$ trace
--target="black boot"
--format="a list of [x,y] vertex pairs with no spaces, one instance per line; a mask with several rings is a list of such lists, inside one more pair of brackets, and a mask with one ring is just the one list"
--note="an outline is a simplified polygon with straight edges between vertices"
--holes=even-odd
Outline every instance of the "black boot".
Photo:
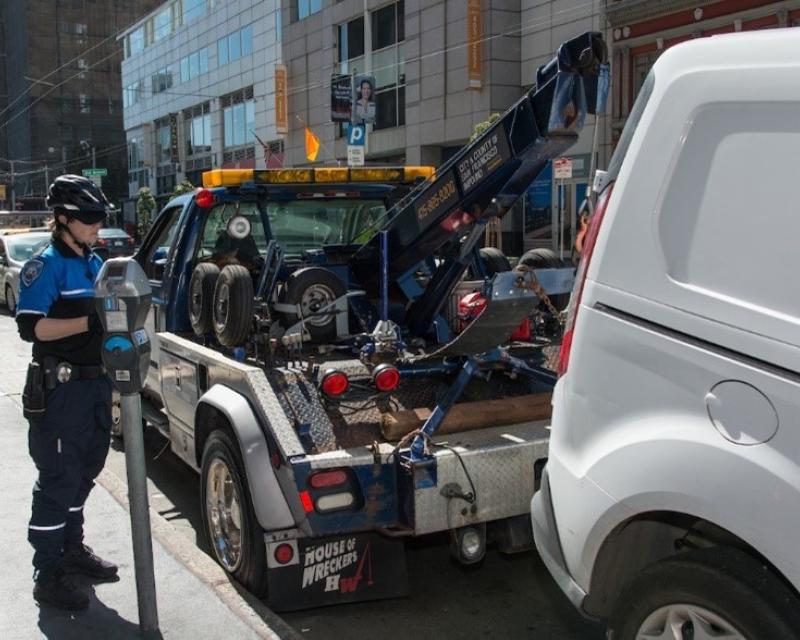
[[86,609],[89,605],[89,597],[75,586],[60,568],[48,576],[40,576],[36,582],[33,591],[33,597],[39,603],[52,605],[66,610],[79,610]]
[[64,572],[70,574],[80,574],[107,581],[113,581],[117,579],[118,567],[112,563],[102,559],[93,553],[92,549],[85,545],[82,545],[75,549],[66,550],[63,556],[61,567]]

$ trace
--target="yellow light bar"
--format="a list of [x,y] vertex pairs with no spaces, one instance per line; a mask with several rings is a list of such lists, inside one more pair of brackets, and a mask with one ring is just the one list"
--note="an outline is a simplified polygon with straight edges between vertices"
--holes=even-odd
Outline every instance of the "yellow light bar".
[[238,186],[246,182],[253,182],[254,178],[254,171],[251,169],[217,169],[209,171],[203,173],[203,186],[207,188],[234,186]]
[[311,183],[326,184],[356,182],[387,182],[392,183],[413,182],[421,178],[426,180],[435,174],[435,168],[426,166],[407,166],[403,167],[321,167],[311,168],[255,170],[251,169],[214,169],[203,173],[203,186],[206,188],[239,186],[247,182],[254,182],[258,184],[292,184]]

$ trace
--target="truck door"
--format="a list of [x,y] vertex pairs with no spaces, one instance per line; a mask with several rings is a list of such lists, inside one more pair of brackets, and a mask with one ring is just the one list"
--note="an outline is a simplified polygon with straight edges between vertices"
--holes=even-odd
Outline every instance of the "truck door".
[[151,361],[144,388],[150,389],[160,396],[160,385],[157,366],[159,355],[159,346],[158,333],[165,328],[165,316],[164,307],[166,303],[164,296],[163,278],[178,225],[182,206],[174,206],[165,210],[156,220],[156,228],[150,236],[143,247],[138,259],[148,278],[152,289],[152,304],[145,325],[152,344]]

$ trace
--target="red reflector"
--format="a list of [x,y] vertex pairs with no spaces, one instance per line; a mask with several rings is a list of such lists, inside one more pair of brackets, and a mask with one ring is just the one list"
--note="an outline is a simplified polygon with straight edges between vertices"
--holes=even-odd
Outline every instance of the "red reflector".
[[310,486],[315,489],[341,485],[347,482],[348,478],[347,473],[343,470],[333,470],[331,471],[320,472],[310,476],[308,480]]
[[341,395],[347,391],[349,387],[349,379],[343,372],[335,370],[331,370],[324,373],[320,386],[323,393],[328,396],[337,396]]
[[313,502],[307,490],[300,492],[300,497],[303,508],[306,513],[311,513],[314,509]]
[[294,551],[291,545],[285,543],[279,545],[275,550],[274,555],[275,559],[278,563],[283,565],[287,564],[293,560],[294,556]]
[[387,364],[382,364],[377,367],[373,374],[373,380],[377,389],[382,392],[387,392],[396,389],[400,380],[400,373],[398,369],[391,365]]
[[195,201],[198,206],[202,208],[210,208],[214,203],[215,199],[214,195],[210,190],[202,189],[196,194]]

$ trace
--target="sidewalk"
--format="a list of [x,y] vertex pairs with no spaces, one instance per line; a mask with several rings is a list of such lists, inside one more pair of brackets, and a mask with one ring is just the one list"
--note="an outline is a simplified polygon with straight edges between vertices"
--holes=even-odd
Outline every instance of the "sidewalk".
[[[40,607],[32,598],[32,550],[27,541],[27,524],[30,516],[31,492],[37,474],[28,454],[27,437],[28,423],[22,416],[19,393],[29,348],[16,349],[9,335],[0,335],[4,353],[3,373],[0,377],[0,413],[3,417],[0,438],[3,460],[0,466],[0,484],[3,488],[0,517],[5,526],[5,541],[0,552],[3,578],[0,582],[0,628],[5,640],[27,640],[32,638],[75,639],[113,638],[118,639],[139,638],[137,597],[131,539],[126,486],[115,475],[104,471],[86,504],[86,543],[100,555],[120,565],[120,582],[92,585],[87,581],[80,581],[92,599],[88,610],[76,614],[49,607]],[[167,521],[150,509],[160,637],[202,639],[239,638],[293,639],[299,636],[263,604],[230,580],[216,563],[177,533]]]

